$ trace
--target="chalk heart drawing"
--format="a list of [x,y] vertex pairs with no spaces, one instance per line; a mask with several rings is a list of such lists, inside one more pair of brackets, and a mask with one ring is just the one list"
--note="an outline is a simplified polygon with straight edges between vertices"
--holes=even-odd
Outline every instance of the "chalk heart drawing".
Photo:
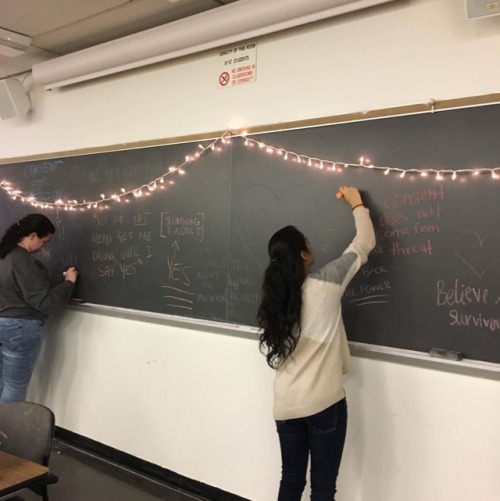
[[266,186],[260,185],[254,185],[242,192],[237,203],[237,211],[238,233],[244,247],[261,269],[265,268],[269,260],[267,253],[267,245],[270,237],[278,230],[287,225],[293,225],[303,232],[313,243],[317,236],[311,233],[322,218],[319,207],[311,190],[303,186],[296,186],[279,193]]
[[455,245],[455,250],[457,255],[473,272],[478,278],[482,278],[491,268],[500,262],[500,233],[491,233],[482,237],[477,233],[472,231],[468,231],[461,234],[458,238]]

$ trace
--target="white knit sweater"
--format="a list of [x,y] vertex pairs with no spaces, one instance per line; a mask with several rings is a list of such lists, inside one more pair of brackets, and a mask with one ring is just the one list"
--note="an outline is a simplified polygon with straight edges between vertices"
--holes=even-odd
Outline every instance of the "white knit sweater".
[[297,347],[285,363],[276,370],[274,385],[274,419],[283,420],[304,417],[318,413],[344,398],[342,375],[349,370],[350,354],[341,312],[341,298],[347,286],[362,264],[366,263],[368,255],[375,245],[375,236],[368,209],[360,206],[353,211],[356,229],[356,235],[341,257],[329,263],[316,272],[309,274],[303,285],[302,328]]

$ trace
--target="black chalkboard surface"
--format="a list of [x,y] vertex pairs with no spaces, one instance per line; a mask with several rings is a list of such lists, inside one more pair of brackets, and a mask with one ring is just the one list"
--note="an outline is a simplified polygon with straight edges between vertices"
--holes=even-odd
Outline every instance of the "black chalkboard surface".
[[[130,193],[120,201],[77,210],[33,208],[5,193],[0,199],[2,229],[26,213],[37,211],[49,214],[59,231],[41,256],[56,280],[69,265],[76,265],[81,274],[75,295],[95,304],[254,326],[262,275],[267,264],[266,245],[271,234],[285,224],[294,224],[310,238],[318,267],[341,254],[355,232],[350,208],[335,196],[339,185],[356,185],[362,191],[376,227],[377,245],[369,260],[353,280],[344,297],[344,317],[350,341],[427,352],[434,347],[462,352],[466,358],[500,364],[500,183],[494,171],[476,171],[500,167],[499,106],[495,105],[254,135],[249,142],[239,136],[210,150],[187,168],[184,175],[174,170],[200,146],[192,143],[138,149],[0,166],[1,179],[40,201],[89,201],[115,193]],[[148,189],[171,167],[175,175],[165,178],[164,189]],[[425,177],[411,169],[441,171],[443,180],[433,172]]]

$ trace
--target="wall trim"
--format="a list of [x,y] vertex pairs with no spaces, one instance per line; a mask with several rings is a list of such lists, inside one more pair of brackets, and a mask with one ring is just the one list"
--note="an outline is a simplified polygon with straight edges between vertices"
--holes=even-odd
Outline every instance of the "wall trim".
[[157,481],[163,482],[167,485],[185,493],[198,496],[208,500],[219,501],[251,501],[247,499],[181,475],[177,473],[131,455],[81,435],[60,427],[56,426],[55,433],[55,438],[69,444],[133,471]]

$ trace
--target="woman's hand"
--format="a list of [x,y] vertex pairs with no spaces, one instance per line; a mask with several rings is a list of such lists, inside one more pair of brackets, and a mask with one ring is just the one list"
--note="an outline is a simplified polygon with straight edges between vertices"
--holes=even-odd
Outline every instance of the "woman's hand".
[[358,205],[363,205],[362,199],[360,193],[356,187],[341,186],[339,189],[339,192],[342,196],[350,205],[353,208]]
[[74,283],[76,282],[78,276],[78,272],[75,267],[69,267],[64,274],[65,276],[65,280],[68,280]]

